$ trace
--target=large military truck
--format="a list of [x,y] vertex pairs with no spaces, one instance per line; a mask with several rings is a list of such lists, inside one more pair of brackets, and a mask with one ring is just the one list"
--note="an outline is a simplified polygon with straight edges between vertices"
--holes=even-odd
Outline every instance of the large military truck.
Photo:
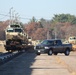
[[68,42],[74,44],[76,44],[76,36],[72,36],[68,38]]
[[68,42],[72,44],[73,51],[76,51],[76,36],[72,36],[68,38]]
[[28,36],[26,32],[25,34],[25,32],[22,25],[16,24],[11,24],[13,25],[9,25],[5,30],[5,32],[6,44],[4,46],[7,52],[8,51],[9,52],[18,51],[16,50],[20,51],[25,50],[27,48],[32,46],[33,45],[29,45]]
[[66,44],[64,43],[68,44],[68,43],[72,44],[72,51],[76,51],[76,36],[70,36],[67,40],[62,43]]

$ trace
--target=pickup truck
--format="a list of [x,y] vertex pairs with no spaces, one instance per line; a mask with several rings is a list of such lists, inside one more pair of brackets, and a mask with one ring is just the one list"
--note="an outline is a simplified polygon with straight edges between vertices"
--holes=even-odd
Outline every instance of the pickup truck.
[[71,50],[72,50],[72,44],[62,44],[62,41],[57,39],[52,39],[48,40],[45,40],[43,41],[39,44],[34,47],[35,52],[38,56],[39,55],[42,53],[47,53],[49,55],[53,55],[51,54],[57,55],[59,53],[64,53],[67,57],[69,55]]

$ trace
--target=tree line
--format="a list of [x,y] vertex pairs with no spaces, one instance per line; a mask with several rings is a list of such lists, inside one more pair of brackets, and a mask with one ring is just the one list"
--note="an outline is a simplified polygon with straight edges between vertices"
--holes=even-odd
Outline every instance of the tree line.
[[[75,15],[67,14],[55,14],[53,18],[49,20],[43,19],[45,18],[41,18],[38,22],[35,17],[31,17],[33,18],[26,24],[23,24],[26,31],[30,37],[34,40],[38,40],[51,39],[57,38],[58,39],[66,39],[71,36],[76,36],[76,27],[75,29],[76,25],[76,16]],[[4,36],[5,38],[4,34],[4,30],[9,24],[8,25],[9,21],[8,19],[7,21],[2,22],[4,21],[0,22],[0,38],[1,40],[5,39]]]

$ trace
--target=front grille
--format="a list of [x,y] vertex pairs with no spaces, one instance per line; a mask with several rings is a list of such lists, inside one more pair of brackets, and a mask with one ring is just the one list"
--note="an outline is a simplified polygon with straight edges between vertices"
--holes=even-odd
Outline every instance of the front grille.
[[36,49],[44,49],[44,47],[42,46],[36,46]]

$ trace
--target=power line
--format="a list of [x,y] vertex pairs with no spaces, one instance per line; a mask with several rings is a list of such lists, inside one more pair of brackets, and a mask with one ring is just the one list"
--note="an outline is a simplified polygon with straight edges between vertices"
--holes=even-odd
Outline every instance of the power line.
[[7,16],[8,18],[9,15],[0,14],[2,16]]
[[[31,20],[31,18],[29,18],[19,17],[20,19],[24,19]],[[10,17],[9,15],[1,14],[0,15],[3,16]],[[10,16],[12,17],[14,17],[14,16]],[[38,18],[37,20],[39,20]]]
[[[30,18],[26,18],[20,17],[19,18],[23,19],[32,20]],[[1,14],[0,15],[3,16],[9,17],[9,15]],[[13,16],[12,15],[12,17],[13,17]]]
[[4,17],[1,18],[0,19],[2,19],[6,17],[8,17],[8,13],[7,15],[1,14],[0,15]]
[[[0,14],[1,16],[5,16],[2,18],[1,19],[5,18],[4,17],[9,17],[11,23],[11,20],[13,23],[14,20],[18,20],[19,22],[20,19],[27,20],[31,21],[32,18],[28,18],[20,17],[19,16],[17,12],[14,17],[14,12],[13,14],[8,13],[7,15],[3,14]],[[36,19],[36,21],[39,21],[41,19]]]

